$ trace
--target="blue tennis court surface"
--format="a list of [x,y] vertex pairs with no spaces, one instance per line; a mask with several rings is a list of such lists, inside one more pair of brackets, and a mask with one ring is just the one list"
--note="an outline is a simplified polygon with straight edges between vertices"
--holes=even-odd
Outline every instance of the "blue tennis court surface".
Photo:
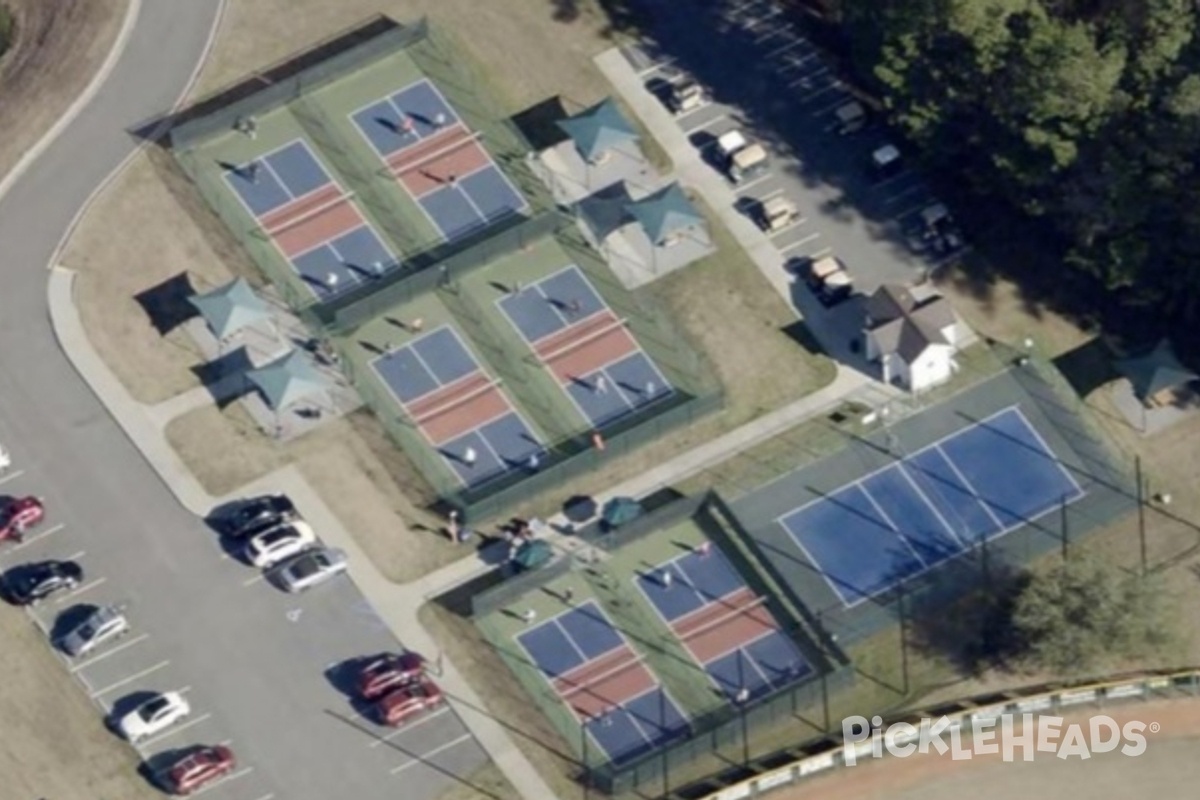
[[[345,291],[366,280],[373,279],[398,265],[398,260],[369,225],[365,224],[290,259],[301,277],[318,296],[323,298]],[[337,281],[332,287],[329,282],[329,275],[337,275]]]
[[[597,659],[621,650],[633,654],[627,642],[596,602],[587,601],[515,637],[550,683]],[[654,686],[635,697],[625,699],[619,705],[608,707],[605,713],[583,721],[583,728],[614,762],[628,761],[657,748],[687,732],[687,719],[655,678]],[[554,686],[561,696],[561,688]]]
[[226,171],[225,179],[251,213],[258,218],[332,182],[328,173],[304,141],[295,140],[248,163]]
[[895,464],[780,517],[780,523],[813,562],[846,605],[853,605],[980,543],[1003,534],[1083,496],[1083,491],[1018,408],[1012,407],[921,450]]
[[[379,155],[384,158],[432,135],[443,128],[458,122],[458,118],[449,104],[433,84],[425,78],[418,82],[351,114],[353,121]],[[411,129],[406,131],[402,122],[406,117],[411,120]]]
[[[465,486],[476,486],[514,470],[530,468],[531,458],[544,456],[545,447],[497,386],[487,391],[498,393],[503,403],[501,413],[490,419],[468,419],[452,438],[431,435],[423,426],[418,426]],[[484,376],[480,364],[452,328],[442,326],[407,344],[380,355],[371,361],[372,368],[406,411],[411,404],[456,382],[472,376]],[[452,396],[444,402],[454,402]]]
[[578,267],[571,265],[562,270],[501,298],[497,302],[511,322],[531,345],[608,307]]

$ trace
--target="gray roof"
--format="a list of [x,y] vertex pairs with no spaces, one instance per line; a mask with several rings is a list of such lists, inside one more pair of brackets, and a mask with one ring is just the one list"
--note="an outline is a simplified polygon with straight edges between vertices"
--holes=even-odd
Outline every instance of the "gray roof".
[[627,209],[631,215],[641,226],[653,244],[660,245],[667,241],[673,234],[702,225],[704,221],[676,182],[666,187],[642,199],[628,205]]
[[246,373],[247,378],[262,394],[269,407],[277,411],[289,407],[302,400],[309,399],[327,390],[329,385],[327,381],[317,370],[309,358],[300,351],[293,349],[281,357]]
[[557,125],[570,136],[580,154],[585,160],[594,161],[606,152],[628,142],[637,140],[637,133],[624,117],[612,99],[608,98],[596,105],[570,118],[558,121]]
[[1164,390],[1173,388],[1198,378],[1197,374],[1180,363],[1170,342],[1164,338],[1151,350],[1138,356],[1127,358],[1117,362],[1116,367],[1131,383],[1135,396],[1144,401]]
[[895,353],[907,363],[912,363],[932,344],[949,344],[942,331],[956,322],[951,304],[939,294],[918,301],[908,288],[892,284],[882,286],[868,298],[866,305],[867,331],[874,341],[877,349],[883,355]]
[[244,279],[238,278],[230,283],[207,293],[194,295],[188,298],[189,303],[197,309],[217,339],[224,339],[258,322],[270,319],[271,314],[267,305],[254,291]]

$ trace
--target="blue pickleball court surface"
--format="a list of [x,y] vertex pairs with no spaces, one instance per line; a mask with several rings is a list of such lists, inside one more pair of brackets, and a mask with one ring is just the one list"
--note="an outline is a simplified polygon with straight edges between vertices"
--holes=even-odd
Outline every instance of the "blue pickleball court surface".
[[613,762],[623,763],[655,750],[688,732],[688,723],[682,712],[661,686],[660,686],[626,702],[598,718],[587,721],[584,726],[593,739],[608,755]]
[[1083,491],[1018,408],[1012,407],[923,449],[898,462],[782,516],[779,521],[846,605],[853,605],[978,544],[1019,527],[1083,496]]
[[448,326],[442,326],[387,354],[379,356],[371,362],[372,367],[402,405],[406,405],[434,391],[480,370],[478,362],[455,331]]
[[[430,136],[443,128],[457,123],[459,119],[440,91],[426,78],[350,114],[353,121],[381,158],[385,158]],[[412,131],[405,131],[401,122],[405,115],[412,121]],[[442,115],[442,125],[438,124],[438,115]]]
[[456,185],[442,187],[416,198],[423,210],[447,241],[457,240],[507,217],[524,212],[528,205],[505,175],[492,163],[458,179]]
[[[608,307],[587,278],[576,266],[571,265],[532,284],[522,287],[519,292],[512,292],[496,301],[505,315],[531,346],[544,338],[579,322]],[[572,308],[573,303],[578,303],[578,311]]]
[[[707,554],[689,552],[659,566],[654,570],[640,574],[634,580],[665,622],[671,623],[746,586],[726,557],[713,546]],[[662,575],[665,570],[672,574],[670,585],[666,585]]]
[[540,670],[550,678],[561,677],[572,670],[625,644],[624,639],[595,601],[588,601],[517,636],[518,640]]
[[[367,280],[374,279],[398,265],[398,260],[369,225],[365,224],[290,259],[293,266],[302,279],[319,298],[325,299],[350,289]],[[327,281],[330,274],[337,275],[337,283],[331,287]]]
[[254,217],[259,218],[332,182],[331,177],[304,140],[295,140],[250,162],[226,170],[224,179]]
[[647,355],[639,350],[590,373],[581,376],[564,387],[580,411],[594,427],[601,427],[623,416],[637,411],[647,405],[671,395],[674,390]]

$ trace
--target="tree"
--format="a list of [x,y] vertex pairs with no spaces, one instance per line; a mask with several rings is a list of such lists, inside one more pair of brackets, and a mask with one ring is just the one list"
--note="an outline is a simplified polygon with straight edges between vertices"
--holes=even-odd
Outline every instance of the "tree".
[[1089,673],[1117,666],[1123,662],[1169,657],[1179,644],[1175,604],[1159,578],[1129,574],[1110,565],[1088,557],[1079,557],[1031,577],[1016,599],[1012,620],[1014,638],[1028,667],[1067,676]]

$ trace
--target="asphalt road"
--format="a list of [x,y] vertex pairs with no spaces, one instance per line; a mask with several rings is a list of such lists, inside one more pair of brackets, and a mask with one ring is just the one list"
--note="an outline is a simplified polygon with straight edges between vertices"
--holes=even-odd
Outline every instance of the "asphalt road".
[[230,742],[242,766],[233,779],[205,795],[224,800],[357,798],[432,797],[485,762],[485,756],[452,712],[444,712],[407,731],[383,731],[359,717],[328,671],[341,660],[399,647],[347,577],[297,598],[278,592],[224,553],[210,528],[183,509],[70,366],[53,335],[46,304],[47,265],[66,229],[91,192],[137,145],[126,130],[172,107],[199,61],[217,13],[216,0],[145,0],[129,44],[99,94],[0,202],[0,342],[0,440],[13,455],[16,470],[0,486],[2,495],[34,493],[45,497],[50,517],[25,544],[0,550],[2,566],[40,558],[78,556],[89,574],[76,596],[38,608],[38,624],[51,628],[58,613],[78,604],[121,603],[133,626],[128,636],[67,667],[101,706],[125,708],[139,690],[185,689],[194,711],[183,726],[149,742],[142,752],[150,756],[195,743]]

